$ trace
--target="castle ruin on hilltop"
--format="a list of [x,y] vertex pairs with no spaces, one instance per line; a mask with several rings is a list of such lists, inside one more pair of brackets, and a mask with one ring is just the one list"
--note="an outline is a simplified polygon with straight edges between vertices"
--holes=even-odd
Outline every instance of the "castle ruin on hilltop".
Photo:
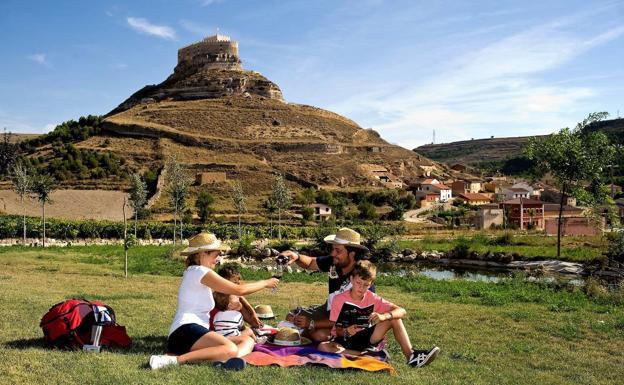
[[216,34],[208,37],[199,42],[189,45],[178,50],[178,67],[188,67],[210,69],[243,70],[238,51],[238,42],[232,41],[228,36]]

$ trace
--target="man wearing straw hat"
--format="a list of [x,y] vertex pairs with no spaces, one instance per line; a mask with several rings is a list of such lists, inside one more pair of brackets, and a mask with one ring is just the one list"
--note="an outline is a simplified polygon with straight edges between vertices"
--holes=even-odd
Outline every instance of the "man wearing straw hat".
[[[313,257],[301,254],[294,251],[286,251],[280,254],[289,257],[289,264],[294,262],[301,267],[308,270],[328,272],[328,298],[325,304],[313,307],[307,314],[297,314],[294,318],[295,325],[301,328],[307,329],[309,335],[316,341],[326,341],[330,338],[331,326],[329,319],[329,315],[332,299],[338,294],[350,289],[350,277],[357,261],[363,258],[369,250],[361,243],[361,237],[359,233],[349,228],[341,228],[334,234],[325,237],[324,241],[332,245],[332,250],[330,256]],[[371,286],[370,290],[374,292],[376,287]]]

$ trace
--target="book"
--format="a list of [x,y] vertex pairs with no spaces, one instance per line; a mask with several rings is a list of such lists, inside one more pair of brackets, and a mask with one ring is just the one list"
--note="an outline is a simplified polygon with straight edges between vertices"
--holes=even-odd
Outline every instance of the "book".
[[371,327],[369,320],[369,318],[373,311],[375,305],[371,304],[363,308],[356,305],[350,302],[345,302],[342,307],[340,313],[336,322],[336,327],[346,328],[353,325],[356,325],[362,328],[366,328]]

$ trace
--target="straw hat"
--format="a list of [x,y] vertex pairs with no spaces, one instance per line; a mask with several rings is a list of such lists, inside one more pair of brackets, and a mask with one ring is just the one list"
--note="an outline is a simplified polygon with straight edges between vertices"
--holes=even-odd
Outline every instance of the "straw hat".
[[254,309],[259,319],[270,319],[275,318],[274,314],[270,305],[256,305]]
[[281,327],[278,331],[274,338],[272,343],[276,345],[285,346],[297,346],[310,344],[311,340],[305,337],[302,337],[297,329],[286,327]]
[[204,251],[216,251],[214,250],[224,251],[228,249],[228,247],[222,244],[222,243],[213,233],[202,232],[190,238],[188,247],[181,251],[180,255],[188,256]]
[[368,248],[360,244],[361,240],[361,237],[359,233],[351,229],[347,228],[341,228],[334,234],[328,236],[324,238],[324,241],[328,243],[353,247],[368,251]]

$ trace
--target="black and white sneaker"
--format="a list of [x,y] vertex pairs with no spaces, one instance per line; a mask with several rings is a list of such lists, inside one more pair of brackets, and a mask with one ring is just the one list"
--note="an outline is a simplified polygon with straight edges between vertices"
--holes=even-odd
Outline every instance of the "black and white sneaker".
[[434,361],[440,350],[437,346],[428,351],[426,350],[419,350],[413,349],[411,355],[408,360],[408,365],[419,368],[428,364]]

